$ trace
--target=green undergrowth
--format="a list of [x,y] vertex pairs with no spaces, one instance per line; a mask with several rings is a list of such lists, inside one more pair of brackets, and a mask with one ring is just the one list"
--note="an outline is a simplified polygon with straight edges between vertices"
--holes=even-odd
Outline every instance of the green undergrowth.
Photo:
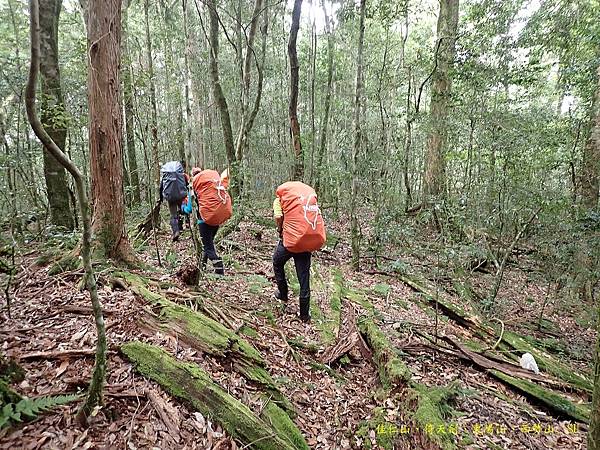
[[52,276],[71,271],[75,270],[79,267],[81,267],[81,259],[77,256],[71,253],[62,257],[52,264],[48,271],[48,275]]
[[[16,423],[33,420],[42,413],[53,409],[59,406],[67,404],[79,399],[81,395],[75,394],[50,396],[35,398],[25,398],[13,399],[13,402],[0,403],[0,429]],[[4,389],[4,382],[0,381],[0,392]]]

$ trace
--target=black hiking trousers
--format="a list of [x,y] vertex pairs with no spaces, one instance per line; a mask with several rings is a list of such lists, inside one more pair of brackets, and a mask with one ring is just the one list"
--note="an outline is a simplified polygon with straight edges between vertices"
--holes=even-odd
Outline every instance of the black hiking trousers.
[[293,258],[300,287],[300,292],[299,296],[300,304],[300,315],[303,319],[309,316],[310,288],[310,278],[311,252],[293,253],[286,249],[280,239],[273,255],[273,263],[274,273],[278,289],[282,300],[286,301],[288,297],[288,285],[285,273],[285,265],[289,259]]
[[177,200],[179,201],[168,202],[170,214],[170,224],[172,231],[173,236],[178,232],[181,232],[182,227],[180,223],[181,204],[181,200]]
[[214,244],[214,238],[220,226],[214,226],[201,222],[199,225],[199,230],[203,247],[203,255],[202,260],[203,270],[205,269],[208,259],[210,259],[213,265],[216,274],[224,275],[224,268],[222,259],[217,255]]

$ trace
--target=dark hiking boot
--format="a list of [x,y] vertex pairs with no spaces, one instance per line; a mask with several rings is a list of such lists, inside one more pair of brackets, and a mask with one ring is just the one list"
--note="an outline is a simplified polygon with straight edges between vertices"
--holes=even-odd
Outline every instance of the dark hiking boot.
[[216,260],[218,261],[213,261],[213,266],[215,273],[215,274],[219,275],[224,276],[224,268],[223,261],[221,260]]
[[173,218],[170,220],[170,224],[172,231],[172,241],[174,242],[178,240],[180,235],[180,230],[178,220],[177,218]]
[[311,322],[310,321],[311,317],[309,312],[310,306],[310,298],[302,298],[298,301],[300,301],[300,312],[299,316],[301,321],[305,323]]
[[288,299],[287,295],[283,296],[279,289],[276,289],[274,293],[275,298],[280,300],[287,303]]

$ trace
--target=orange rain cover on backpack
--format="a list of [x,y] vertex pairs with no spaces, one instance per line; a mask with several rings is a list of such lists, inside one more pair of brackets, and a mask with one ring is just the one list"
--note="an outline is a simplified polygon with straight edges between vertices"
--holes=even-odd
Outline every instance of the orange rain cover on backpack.
[[214,170],[204,170],[194,176],[192,185],[197,197],[198,201],[201,219],[207,224],[214,226],[221,225],[231,217],[232,213],[232,203],[231,198],[222,184],[220,174]]
[[313,188],[301,182],[285,182],[277,188],[276,194],[280,201],[283,213],[283,244],[285,248],[294,253],[309,252],[319,250],[324,244],[326,240],[326,235],[324,223],[317,201],[317,197]]

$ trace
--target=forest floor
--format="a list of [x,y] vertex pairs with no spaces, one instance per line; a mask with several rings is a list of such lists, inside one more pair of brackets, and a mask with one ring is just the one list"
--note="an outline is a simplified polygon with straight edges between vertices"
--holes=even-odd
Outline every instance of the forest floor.
[[[297,320],[297,296],[292,296],[287,312],[273,296],[271,256],[277,237],[272,227],[245,220],[218,246],[228,268],[225,278],[207,274],[201,278],[199,293],[185,286],[176,275],[178,269],[194,262],[192,239],[187,228],[179,242],[171,243],[165,230],[157,236],[164,267],[157,268],[156,252],[151,239],[136,248],[147,269],[134,271],[153,279],[152,288],[171,300],[192,307],[196,297],[222,311],[225,323],[246,339],[263,355],[271,376],[299,413],[294,421],[312,449],[379,448],[445,448],[586,449],[586,426],[527,398],[442,344],[442,336],[471,337],[465,328],[424,303],[423,296],[395,274],[408,272],[435,287],[435,294],[454,301],[471,314],[477,313],[478,298],[484,298],[494,281],[493,269],[458,272],[434,250],[435,237],[424,228],[411,238],[411,244],[380,251],[384,258],[366,254],[360,273],[349,269],[350,251],[343,220],[327,228],[337,239],[313,257],[312,293],[313,321],[308,325]],[[200,352],[171,335],[140,324],[140,317],[151,309],[143,298],[113,281],[112,269],[99,267],[100,294],[105,312],[109,349],[105,403],[86,430],[77,427],[73,418],[79,403],[59,407],[30,422],[0,430],[0,448],[118,448],[127,449],[156,448],[242,449],[246,443],[237,442],[215,422],[165,393],[160,386],[137,373],[118,347],[135,339],[158,345],[179,360],[196,363],[210,374],[212,379],[253,410],[261,409],[255,386],[232,369],[227,357],[221,358]],[[27,397],[63,394],[85,388],[93,366],[93,350],[96,336],[87,293],[76,288],[83,272],[77,269],[49,276],[50,262],[38,260],[49,246],[33,243],[20,260],[20,272],[15,279],[11,319],[1,310],[0,340],[3,354],[20,362],[27,376],[13,388]],[[585,306],[558,301],[537,275],[542,269],[531,252],[523,251],[510,260],[494,309],[496,319],[508,330],[519,332],[579,372],[589,375],[594,339],[593,322]],[[370,360],[355,351],[330,366],[320,363],[323,351],[335,342],[335,336],[350,307],[361,317],[370,313],[412,373],[412,380],[428,387],[446,387],[452,394],[443,409],[444,425],[416,426],[401,392],[391,395],[382,394],[378,370]],[[339,280],[345,285],[338,324],[331,300]],[[565,388],[561,392],[577,405],[589,402],[589,396]]]

